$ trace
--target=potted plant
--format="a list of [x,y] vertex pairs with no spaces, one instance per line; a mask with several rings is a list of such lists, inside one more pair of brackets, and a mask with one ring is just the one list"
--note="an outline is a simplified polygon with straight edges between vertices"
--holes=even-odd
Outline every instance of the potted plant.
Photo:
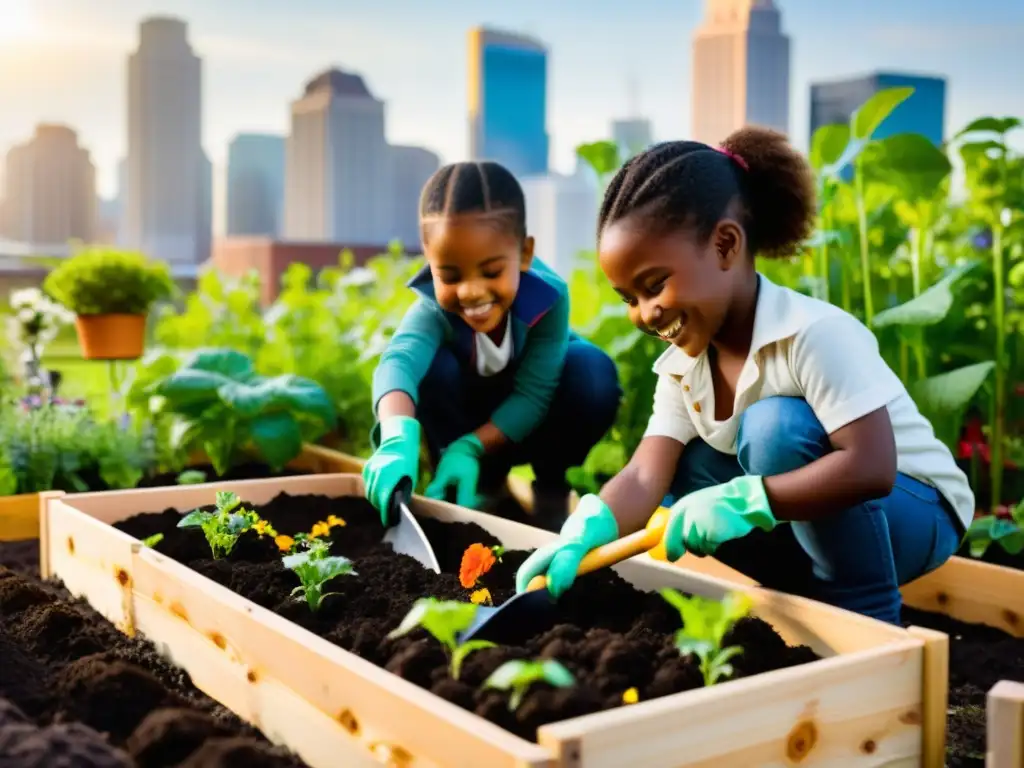
[[44,291],[76,315],[76,327],[84,358],[114,360],[136,359],[141,356],[144,346],[146,316],[154,303],[171,296],[175,288],[167,264],[149,260],[140,253],[94,248],[85,250],[68,259],[50,273],[44,283]]

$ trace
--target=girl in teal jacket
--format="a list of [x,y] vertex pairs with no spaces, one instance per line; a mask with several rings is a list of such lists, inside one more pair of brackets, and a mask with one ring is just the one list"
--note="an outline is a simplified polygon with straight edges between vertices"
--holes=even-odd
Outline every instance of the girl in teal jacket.
[[568,492],[565,470],[580,463],[613,423],[621,396],[615,366],[605,353],[569,332],[569,300],[566,282],[534,256],[534,239],[526,234],[524,197],[520,185],[509,171],[494,162],[466,162],[444,166],[427,183],[421,195],[420,218],[426,265],[408,284],[418,295],[382,356],[373,380],[373,398],[378,422],[373,439],[377,448],[364,469],[367,498],[385,515],[392,493],[402,480],[418,477],[421,429],[436,467],[435,477],[425,494],[441,499],[454,487],[457,504],[492,509],[501,496],[510,467],[522,464],[533,466],[535,507],[538,523],[556,529],[566,517]]

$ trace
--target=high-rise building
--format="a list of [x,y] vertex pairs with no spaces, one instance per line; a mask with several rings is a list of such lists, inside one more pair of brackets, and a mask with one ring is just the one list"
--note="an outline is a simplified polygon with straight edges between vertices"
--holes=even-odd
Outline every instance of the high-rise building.
[[862,77],[812,84],[810,95],[810,136],[822,125],[847,123],[858,108],[877,92],[896,87],[913,87],[915,92],[894,110],[881,124],[873,136],[881,138],[901,133],[915,133],[923,135],[938,146],[945,139],[945,112],[946,80],[940,77],[924,76],[893,72],[876,72]]
[[239,134],[230,142],[228,152],[227,177],[227,220],[226,233],[230,236],[261,236],[276,237],[281,230],[284,200],[285,170],[285,140],[283,136],[263,134]]
[[692,139],[714,145],[721,142],[732,132],[745,125],[757,124],[788,133],[790,98],[790,45],[788,36],[783,33],[780,12],[772,0],[705,0],[705,18],[693,39]]
[[413,146],[390,146],[392,173],[392,222],[391,239],[398,238],[408,250],[418,248],[420,240],[418,220],[420,194],[425,183],[440,166],[438,154],[424,148]]
[[638,154],[653,144],[651,122],[645,118],[633,117],[613,120],[611,126],[612,139],[628,157]]
[[210,196],[210,167],[201,145],[202,99],[202,64],[189,45],[186,23],[173,18],[155,17],[141,22],[139,48],[128,57],[128,146],[122,234],[124,246],[141,249],[150,256],[177,263],[198,263],[208,258],[210,235],[207,226],[213,214],[203,207]]
[[388,242],[392,222],[390,156],[385,137],[385,104],[373,96],[360,75],[332,69],[315,76],[306,86],[303,95],[291,104],[291,129],[286,144],[285,218],[284,237],[293,240],[368,243]]
[[539,42],[529,37],[480,27],[469,30],[468,104],[469,118],[469,157],[474,160],[491,160],[502,164],[517,176],[545,174],[549,166],[549,137],[547,131],[547,49]]
[[71,128],[61,125],[40,124],[30,141],[10,149],[6,157],[3,234],[11,240],[40,245],[64,244],[73,239],[90,242],[96,235],[97,217],[96,173],[88,151],[79,145],[77,135]]
[[595,248],[597,215],[599,205],[597,188],[592,178],[581,168],[571,176],[553,173],[537,176],[528,176],[521,179],[526,205],[529,234],[535,238],[535,254],[565,279],[569,278],[574,270],[578,255],[584,251],[591,251]]

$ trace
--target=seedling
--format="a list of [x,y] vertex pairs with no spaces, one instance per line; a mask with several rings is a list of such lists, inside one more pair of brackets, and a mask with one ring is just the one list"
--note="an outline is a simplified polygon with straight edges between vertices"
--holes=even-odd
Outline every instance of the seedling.
[[198,509],[184,516],[178,523],[178,528],[200,527],[210,546],[213,557],[217,559],[228,556],[242,534],[251,529],[255,529],[260,535],[277,536],[276,532],[267,521],[261,519],[255,512],[241,507],[241,499],[233,492],[218,491],[216,495],[216,509],[212,512]]
[[989,515],[975,519],[966,532],[965,540],[968,544],[971,557],[982,558],[992,543],[998,543],[1009,555],[1017,555],[1024,551],[1024,499],[1015,506],[1010,509],[1010,517],[1006,518]]
[[530,687],[536,683],[543,682],[558,688],[572,687],[576,683],[573,675],[558,661],[551,659],[530,661],[522,660],[512,660],[504,663],[485,680],[483,687],[501,690],[511,690],[508,706],[510,711],[516,711]]
[[389,633],[388,638],[392,639],[406,635],[417,627],[421,627],[436,639],[447,651],[450,661],[450,672],[453,679],[459,679],[462,663],[471,652],[496,646],[492,641],[474,640],[460,644],[456,637],[471,626],[477,611],[477,605],[455,601],[444,601],[431,597],[418,599],[396,629]]
[[743,651],[739,646],[722,647],[723,637],[738,620],[748,615],[752,607],[752,601],[748,596],[738,593],[730,593],[721,601],[709,600],[698,596],[686,597],[675,590],[666,588],[660,591],[661,596],[680,612],[683,626],[675,635],[675,644],[681,655],[692,653],[700,660],[700,668],[706,686],[712,686],[724,677],[730,676],[735,672],[729,661]]
[[304,598],[312,612],[318,611],[324,598],[337,593],[332,592],[324,593],[323,588],[326,583],[339,576],[346,575],[357,575],[350,560],[343,557],[330,555],[330,543],[318,538],[303,539],[305,550],[283,557],[282,562],[284,567],[294,572],[302,583],[290,593]]
[[176,479],[176,483],[180,485],[184,485],[201,484],[206,482],[207,476],[204,471],[195,469],[188,469],[179,473]]
[[145,538],[140,541],[144,547],[150,548],[154,547],[164,539],[164,533],[157,533],[153,535]]

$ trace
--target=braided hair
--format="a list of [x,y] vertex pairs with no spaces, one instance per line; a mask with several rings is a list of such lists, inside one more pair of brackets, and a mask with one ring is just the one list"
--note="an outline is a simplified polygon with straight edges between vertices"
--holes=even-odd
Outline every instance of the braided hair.
[[749,253],[770,257],[790,256],[812,232],[816,210],[814,178],[810,166],[781,133],[763,127],[745,127],[731,134],[718,149],[693,141],[673,141],[659,144],[632,158],[617,172],[607,188],[599,214],[598,240],[607,227],[625,218],[640,220],[644,226],[667,232],[678,228],[694,230],[702,243],[707,241],[718,222],[726,216],[734,200],[740,205],[740,222],[747,236]]
[[484,214],[502,226],[521,241],[526,238],[526,215],[524,194],[520,185],[512,173],[498,163],[487,161],[475,162],[462,162],[446,165],[432,175],[421,192],[419,210],[421,233],[425,242],[427,237],[427,231],[432,220],[463,214]]

